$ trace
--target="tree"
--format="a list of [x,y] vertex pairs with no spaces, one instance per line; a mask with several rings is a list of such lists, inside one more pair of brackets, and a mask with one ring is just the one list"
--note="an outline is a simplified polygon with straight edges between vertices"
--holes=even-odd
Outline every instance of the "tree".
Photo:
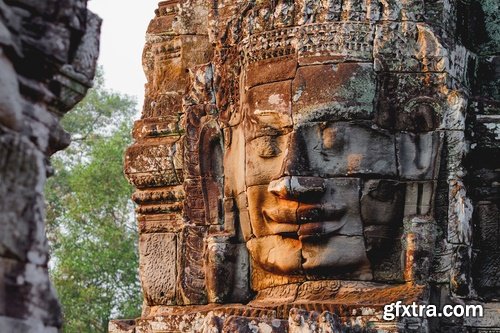
[[56,154],[52,159],[54,176],[48,180],[46,187],[47,213],[47,231],[51,252],[50,273],[62,304],[64,319],[64,332],[107,332],[107,324],[110,317],[134,318],[140,314],[141,294],[138,276],[137,232],[133,215],[133,205],[130,199],[132,188],[125,180],[122,170],[124,150],[131,142],[131,120],[136,111],[136,103],[128,97],[105,89],[102,71],[99,71],[95,84],[85,99],[63,118],[63,127],[72,134],[72,144],[67,150]]

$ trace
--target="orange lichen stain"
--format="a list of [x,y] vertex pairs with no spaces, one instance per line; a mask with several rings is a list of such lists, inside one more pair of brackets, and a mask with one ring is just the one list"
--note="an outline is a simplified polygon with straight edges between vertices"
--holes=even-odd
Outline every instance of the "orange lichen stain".
[[348,172],[349,174],[357,172],[359,172],[361,162],[363,158],[364,157],[360,154],[349,154],[347,158],[348,165],[347,166]]
[[322,133],[323,147],[325,149],[332,149],[335,143],[337,133],[337,129],[331,128],[327,127],[329,128],[325,128]]
[[424,85],[429,86],[432,84],[432,77],[431,73],[425,73],[425,76],[423,81]]

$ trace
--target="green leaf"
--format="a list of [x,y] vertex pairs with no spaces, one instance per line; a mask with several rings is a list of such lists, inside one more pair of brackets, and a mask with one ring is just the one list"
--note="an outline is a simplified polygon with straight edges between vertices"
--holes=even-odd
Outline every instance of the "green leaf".
[[63,308],[64,322],[64,332],[106,332],[109,318],[133,318],[139,316],[142,299],[138,274],[137,231],[133,215],[134,206],[130,199],[132,188],[123,176],[123,158],[126,147],[131,144],[131,120],[136,113],[136,103],[129,97],[107,90],[104,86],[103,74],[100,69],[94,86],[83,101],[63,118],[63,125],[73,138],[73,142],[68,149],[55,155],[52,160],[55,175],[48,180],[45,191],[47,210],[47,230],[52,259],[50,273]]

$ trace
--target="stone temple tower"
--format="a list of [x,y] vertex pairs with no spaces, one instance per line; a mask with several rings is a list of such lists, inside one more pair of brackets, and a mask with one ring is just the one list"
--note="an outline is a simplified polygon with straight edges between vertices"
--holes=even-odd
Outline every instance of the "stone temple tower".
[[[142,118],[134,125],[135,142],[126,152],[125,173],[137,189],[133,197],[138,206],[140,270],[144,296],[143,316],[135,320],[110,322],[110,332],[148,333],[187,332],[500,332],[500,300],[499,144],[500,16],[498,3],[488,0],[263,0],[240,1],[174,0],[161,2],[148,28],[143,60],[148,81]],[[400,301],[404,305],[482,305],[483,317],[384,316],[384,306]]]

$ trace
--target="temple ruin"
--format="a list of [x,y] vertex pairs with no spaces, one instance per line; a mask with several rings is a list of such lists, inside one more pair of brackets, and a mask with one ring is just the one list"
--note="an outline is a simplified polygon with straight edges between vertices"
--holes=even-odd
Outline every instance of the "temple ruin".
[[[110,321],[109,333],[221,332],[260,333],[394,332],[411,333],[477,333],[500,332],[500,18],[497,0],[171,0],[160,2],[147,31],[143,60],[148,82],[142,116],[134,126],[135,143],[126,151],[124,172],[135,187],[139,231],[140,275],[145,298],[141,318]],[[47,275],[47,252],[43,216],[43,185],[50,172],[49,156],[70,144],[58,120],[84,96],[93,78],[98,50],[100,20],[86,9],[86,0],[40,1],[0,0],[0,328],[6,332],[58,332],[62,316]],[[383,319],[384,306],[394,303],[424,305],[482,305],[484,316],[440,318],[405,316]]]
[[[161,1],[147,31],[143,62],[148,81],[142,118],[134,126],[135,143],[126,154],[125,173],[137,190],[132,198],[138,205],[140,271],[145,303],[141,319],[111,322],[109,332],[291,332],[490,332],[500,330],[499,193],[499,11],[497,2],[482,0],[289,0],[239,1]],[[480,318],[427,318],[404,317],[389,321],[382,319],[383,306],[398,301],[407,304],[483,304],[486,314]]]

